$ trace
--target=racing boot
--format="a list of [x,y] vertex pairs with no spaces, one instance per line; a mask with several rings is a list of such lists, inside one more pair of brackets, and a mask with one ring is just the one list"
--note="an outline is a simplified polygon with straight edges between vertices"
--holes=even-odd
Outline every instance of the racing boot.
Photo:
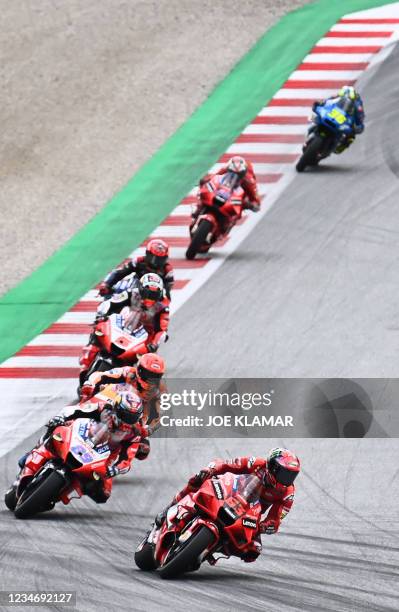
[[150,452],[150,443],[148,438],[143,438],[141,441],[135,457],[137,459],[141,461],[147,459],[148,456]]
[[337,146],[334,152],[337,154],[341,154],[342,153],[347,149],[348,149],[350,145],[354,142],[355,138],[352,136],[348,136],[350,137],[344,137],[341,141]]

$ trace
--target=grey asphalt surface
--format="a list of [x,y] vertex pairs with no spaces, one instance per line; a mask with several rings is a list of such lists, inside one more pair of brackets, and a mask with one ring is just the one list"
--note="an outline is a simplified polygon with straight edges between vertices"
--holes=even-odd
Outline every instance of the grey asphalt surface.
[[[300,454],[304,470],[298,481],[295,506],[277,537],[264,538],[264,552],[256,564],[246,566],[238,560],[227,561],[174,583],[164,583],[155,575],[143,573],[133,567],[133,550],[154,515],[196,470],[215,457],[260,453],[284,440],[203,439],[153,439],[151,456],[144,464],[136,463],[132,472],[115,483],[114,494],[105,507],[84,499],[28,522],[16,521],[9,511],[0,511],[1,560],[0,581],[3,589],[76,589],[79,610],[159,610],[170,607],[176,610],[235,610],[363,612],[396,610],[399,593],[399,489],[396,439],[298,439],[284,442]],[[193,299],[178,312],[173,323],[175,333],[167,350],[172,372],[183,376],[193,374],[188,364],[196,363],[196,375],[247,375],[309,373],[352,376],[360,370],[380,377],[388,372],[395,347],[394,262],[399,252],[396,244],[397,178],[390,168],[395,167],[396,111],[393,101],[399,90],[393,76],[399,55],[396,51],[380,69],[378,84],[373,74],[364,84],[369,123],[366,135],[344,156],[326,161],[317,171],[298,177],[250,238]],[[34,443],[33,437],[0,461],[1,489],[13,479],[17,456]],[[253,307],[246,340],[242,292],[250,291]],[[378,120],[382,95],[390,131]],[[220,304],[221,290],[224,294],[223,312],[210,304]],[[198,313],[204,314],[198,329],[191,322],[200,320]],[[247,281],[256,271],[256,284]],[[236,323],[241,333],[230,334]],[[189,351],[185,339],[191,338]]]
[[298,377],[324,376],[329,377],[395,377],[399,375],[399,364],[397,359],[399,324],[397,266],[399,255],[399,155],[398,150],[399,130],[397,118],[399,51],[398,46],[383,64],[371,70],[360,82],[360,91],[364,96],[367,130],[346,153],[326,159],[317,169],[297,176],[270,211],[240,247],[223,266],[220,273],[212,277],[174,317],[171,327],[171,343],[163,350],[171,371],[183,376],[206,377],[217,371],[219,376]]
[[[154,513],[164,506],[187,478],[214,457],[265,453],[265,448],[285,442],[281,440],[233,440],[159,439],[153,441],[153,452],[146,462],[135,464],[132,472],[116,481],[112,497],[105,506],[97,506],[89,500],[79,500],[29,521],[18,521],[5,509],[0,509],[0,537],[2,541],[0,575],[1,588],[9,590],[76,590],[78,611],[131,610],[232,610],[364,612],[368,611],[395,612],[399,595],[399,520],[397,512],[399,497],[397,461],[397,440],[289,440],[289,445],[302,457],[303,473],[298,479],[296,501],[279,534],[263,537],[264,550],[256,564],[247,565],[237,559],[223,561],[213,568],[205,564],[200,571],[176,582],[165,583],[157,575],[144,573],[133,566],[133,550],[145,532]],[[1,488],[13,477],[15,453],[7,459],[0,460]]]
[[[0,0],[0,123],[2,127],[0,146],[0,168],[2,239],[0,243],[0,260],[2,267],[0,295],[24,278],[72,236],[124,186],[137,170],[193,112],[264,32],[286,12],[306,4],[309,0],[135,0],[111,0],[99,3],[95,0],[56,2],[52,0],[27,0],[17,3]],[[220,24],[224,30],[221,44]]]
[[[287,440],[300,456],[305,470],[298,481],[296,502],[279,535],[264,539],[264,552],[257,564],[247,565],[233,559],[213,568],[204,566],[198,573],[176,583],[167,583],[133,568],[133,551],[155,512],[165,505],[187,478],[214,457],[261,453],[284,440],[236,440],[154,439],[151,457],[115,483],[114,495],[105,506],[97,506],[89,500],[80,500],[28,522],[17,521],[3,506],[0,511],[0,585],[2,590],[77,590],[78,611],[189,609],[193,610],[340,611],[396,611],[399,594],[398,440]],[[171,342],[165,348],[171,374],[182,376],[396,376],[398,319],[396,281],[399,159],[396,151],[398,86],[395,80],[399,56],[396,52],[381,68],[377,79],[363,83],[369,129],[347,154],[325,161],[317,171],[298,176],[242,247],[201,290],[174,316]],[[16,458],[35,443],[36,435],[0,460],[0,487],[3,491],[15,475]],[[131,153],[122,171],[130,175]]]

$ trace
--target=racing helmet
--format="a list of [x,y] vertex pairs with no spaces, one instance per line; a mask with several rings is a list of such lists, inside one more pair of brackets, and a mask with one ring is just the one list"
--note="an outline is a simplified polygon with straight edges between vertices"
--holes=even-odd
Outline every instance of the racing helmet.
[[345,97],[353,101],[358,97],[358,95],[354,87],[349,85],[345,85],[339,90],[338,95],[340,97]]
[[148,265],[157,270],[159,269],[163,269],[168,259],[169,253],[169,246],[165,241],[161,239],[156,238],[149,241],[146,248],[145,259]]
[[146,353],[139,358],[136,368],[137,381],[139,385],[143,390],[151,387],[158,386],[165,371],[165,363],[162,357],[154,353]]
[[164,287],[162,279],[158,274],[152,273],[148,273],[143,275],[139,281],[139,292],[144,305],[147,307],[151,307],[154,303],[162,300],[164,292]]
[[247,166],[246,162],[244,158],[239,156],[234,156],[227,162],[227,170],[237,175],[241,179],[245,177],[247,170]]
[[300,471],[300,462],[297,456],[289,450],[284,448],[273,448],[268,454],[266,458],[267,463],[266,470],[266,481],[274,487],[278,487],[278,485],[287,486],[285,487],[292,485]]
[[115,402],[114,409],[116,415],[119,420],[126,424],[133,425],[139,421],[143,414],[143,408],[142,401],[136,393],[124,391],[120,393],[118,398]]

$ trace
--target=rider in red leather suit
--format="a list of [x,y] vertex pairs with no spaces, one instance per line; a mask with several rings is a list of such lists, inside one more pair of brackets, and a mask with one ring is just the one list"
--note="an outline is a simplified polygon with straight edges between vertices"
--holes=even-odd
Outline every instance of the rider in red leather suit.
[[295,489],[293,483],[300,470],[300,463],[295,454],[285,448],[276,448],[271,450],[266,458],[246,457],[241,457],[230,460],[216,460],[191,478],[183,489],[177,493],[172,501],[155,519],[157,525],[161,526],[166,516],[168,509],[182,499],[187,494],[197,491],[205,480],[213,476],[230,472],[238,474],[256,474],[263,483],[260,499],[262,506],[262,513],[267,513],[260,524],[260,532],[254,540],[252,549],[242,559],[247,562],[255,561],[262,549],[260,534],[273,534],[277,532],[283,519],[289,512],[293,504]]

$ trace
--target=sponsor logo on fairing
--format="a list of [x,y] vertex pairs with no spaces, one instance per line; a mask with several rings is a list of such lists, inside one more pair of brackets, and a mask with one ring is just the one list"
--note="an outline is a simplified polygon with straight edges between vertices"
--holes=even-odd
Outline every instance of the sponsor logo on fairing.
[[256,529],[257,527],[257,521],[253,519],[247,518],[243,518],[242,522],[243,526],[244,526],[251,529]]
[[221,500],[224,499],[222,488],[220,484],[217,480],[212,480],[213,488],[214,488],[217,499]]

